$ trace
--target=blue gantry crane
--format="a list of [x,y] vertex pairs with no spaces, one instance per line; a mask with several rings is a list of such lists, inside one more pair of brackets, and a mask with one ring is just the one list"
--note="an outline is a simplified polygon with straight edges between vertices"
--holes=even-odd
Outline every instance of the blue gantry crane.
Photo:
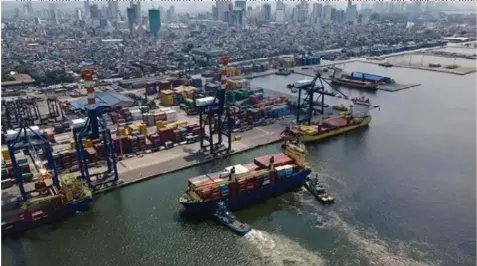
[[[27,201],[29,198],[29,192],[25,191],[23,176],[15,155],[18,150],[27,150],[39,174],[39,180],[43,181],[45,177],[51,177],[56,191],[59,191],[60,185],[52,148],[44,133],[36,126],[23,125],[19,129],[7,131],[6,140],[11,159],[14,175],[20,190],[21,196],[23,201]],[[47,167],[44,166],[39,151],[42,151],[48,162]]]
[[[202,150],[204,151],[208,150],[211,156],[215,156],[221,153],[229,153],[231,150],[231,140],[232,142],[231,134],[234,126],[234,122],[230,114],[230,109],[228,105],[226,105],[226,66],[228,65],[229,57],[222,57],[221,62],[224,67],[221,70],[221,86],[216,89],[214,97],[207,97],[194,100],[199,114],[200,138],[200,145]],[[223,146],[223,136],[227,137],[227,145]],[[215,144],[213,135],[217,135],[218,140]],[[208,135],[206,132],[206,121],[208,121]],[[205,142],[208,142],[208,148],[205,143]],[[222,123],[225,122],[225,127]]]
[[[117,162],[111,135],[111,131],[107,128],[106,123],[98,118],[102,115],[96,105],[94,93],[95,89],[94,77],[95,73],[91,70],[85,70],[82,74],[87,92],[88,104],[86,107],[87,116],[85,120],[75,121],[73,123],[73,131],[76,148],[79,159],[79,166],[81,174],[83,178],[92,190],[97,190],[110,184],[115,185],[119,180],[119,178],[116,164]],[[103,142],[104,154],[107,165],[107,169],[104,171],[99,173],[91,174],[89,170],[90,161],[89,158],[90,154],[83,141],[87,139],[90,140],[95,140],[99,139]],[[92,180],[94,176],[96,180]]]

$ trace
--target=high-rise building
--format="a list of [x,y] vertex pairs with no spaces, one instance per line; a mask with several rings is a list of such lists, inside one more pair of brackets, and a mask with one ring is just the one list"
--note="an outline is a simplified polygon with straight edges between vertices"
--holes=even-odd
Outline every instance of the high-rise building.
[[149,9],[148,13],[149,21],[149,30],[152,36],[157,37],[158,34],[161,26],[160,10],[156,9]]
[[108,1],[108,17],[111,19],[116,19],[118,18],[119,8],[119,2],[115,1]]
[[136,21],[137,19],[136,23],[137,25],[141,25],[142,21],[141,22],[142,12],[141,5],[141,1],[137,1],[136,4],[136,10],[135,8],[136,14]]
[[356,21],[357,15],[357,6],[352,4],[351,1],[352,0],[348,0],[348,5],[346,9],[346,21],[354,23]]
[[331,21],[331,17],[332,7],[331,5],[325,5],[323,8],[323,19],[325,22],[329,22]]
[[133,33],[134,25],[137,21],[136,16],[136,5],[134,5],[126,9],[128,23],[128,27],[131,33],[132,31]]
[[233,15],[233,24],[236,25],[243,25],[244,17],[244,9],[243,9],[239,7],[235,7],[233,10],[232,17]]
[[216,6],[214,5],[212,8],[212,16],[213,20],[218,20],[218,10]]
[[227,16],[226,12],[230,12],[229,7],[230,9],[229,4],[232,3],[230,0],[217,0],[216,3],[217,10],[218,14],[218,20],[223,21],[227,21]]
[[262,21],[265,22],[269,22],[271,19],[271,4],[270,4],[267,3],[262,5],[261,13]]
[[313,3],[312,16],[312,17],[315,23],[316,22],[322,18],[323,5],[320,3]]
[[99,20],[101,15],[100,12],[100,11],[97,5],[95,4],[91,5],[90,6],[90,15],[91,19],[97,19]]
[[240,0],[236,0],[234,4],[235,9],[236,8],[239,8],[245,10],[246,10],[246,1]]
[[81,9],[76,9],[75,14],[76,21],[79,21],[83,19],[82,16],[82,14]]
[[86,17],[90,17],[90,5],[89,0],[86,0],[84,3],[84,16]]

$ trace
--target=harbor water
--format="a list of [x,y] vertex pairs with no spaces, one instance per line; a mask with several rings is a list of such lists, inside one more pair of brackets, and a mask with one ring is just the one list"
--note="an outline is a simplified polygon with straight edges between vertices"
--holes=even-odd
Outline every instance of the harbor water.
[[[379,91],[373,95],[344,88],[343,93],[353,96],[366,95],[382,108],[374,111],[371,127],[308,146],[310,166],[328,185],[337,201],[333,206],[322,206],[306,191],[290,193],[236,213],[238,220],[249,224],[255,229],[243,238],[239,237],[213,221],[199,222],[183,217],[177,198],[185,188],[189,177],[222,169],[228,165],[247,162],[257,156],[280,151],[280,145],[273,145],[134,185],[98,196],[90,210],[60,223],[35,229],[16,239],[4,239],[2,245],[2,264],[7,265],[225,265],[391,265],[475,265],[476,175],[475,163],[476,75],[459,76],[427,71],[380,67],[376,65],[349,62],[344,69],[387,75],[402,83],[419,83],[423,86],[392,93]],[[285,85],[303,77],[292,75],[288,77],[272,75],[251,81],[254,85],[286,92]]]

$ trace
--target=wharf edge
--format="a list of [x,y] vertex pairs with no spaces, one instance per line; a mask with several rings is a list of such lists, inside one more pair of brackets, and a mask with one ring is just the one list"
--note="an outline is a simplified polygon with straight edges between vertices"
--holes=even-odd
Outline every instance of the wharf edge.
[[[99,190],[93,193],[94,195],[106,193],[124,187],[144,181],[152,179],[161,177],[164,175],[176,172],[197,166],[209,163],[214,161],[220,159],[228,157],[245,152],[249,151],[269,145],[277,143],[282,141],[282,138],[278,135],[272,139],[259,144],[238,150],[228,154],[220,155],[214,158],[212,158],[182,166],[164,172],[160,172],[156,174],[148,175],[142,177],[137,179],[104,189]],[[119,174],[122,175],[126,175],[129,173],[127,172]],[[167,162],[162,162],[158,164],[167,164]]]

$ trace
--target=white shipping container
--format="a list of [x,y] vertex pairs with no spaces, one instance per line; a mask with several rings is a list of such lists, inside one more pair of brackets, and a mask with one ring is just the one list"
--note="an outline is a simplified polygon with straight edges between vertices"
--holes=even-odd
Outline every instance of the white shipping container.
[[211,96],[207,97],[196,99],[196,106],[205,106],[209,105],[213,103],[215,99],[214,97],[209,97]]
[[243,174],[249,172],[248,168],[247,168],[241,164],[236,164],[238,165],[230,166],[225,168],[225,172],[230,173],[231,170],[234,166],[235,168],[235,173],[238,174]]
[[72,127],[75,128],[83,127],[86,123],[86,120],[81,118],[82,119],[76,119],[72,120]]
[[311,84],[312,80],[306,79],[304,80],[300,80],[295,82],[294,85],[297,88],[306,86]]
[[266,180],[261,184],[265,185],[270,184],[270,180]]
[[161,108],[157,111],[162,112],[166,112],[172,110],[170,107],[163,107],[165,108]]

